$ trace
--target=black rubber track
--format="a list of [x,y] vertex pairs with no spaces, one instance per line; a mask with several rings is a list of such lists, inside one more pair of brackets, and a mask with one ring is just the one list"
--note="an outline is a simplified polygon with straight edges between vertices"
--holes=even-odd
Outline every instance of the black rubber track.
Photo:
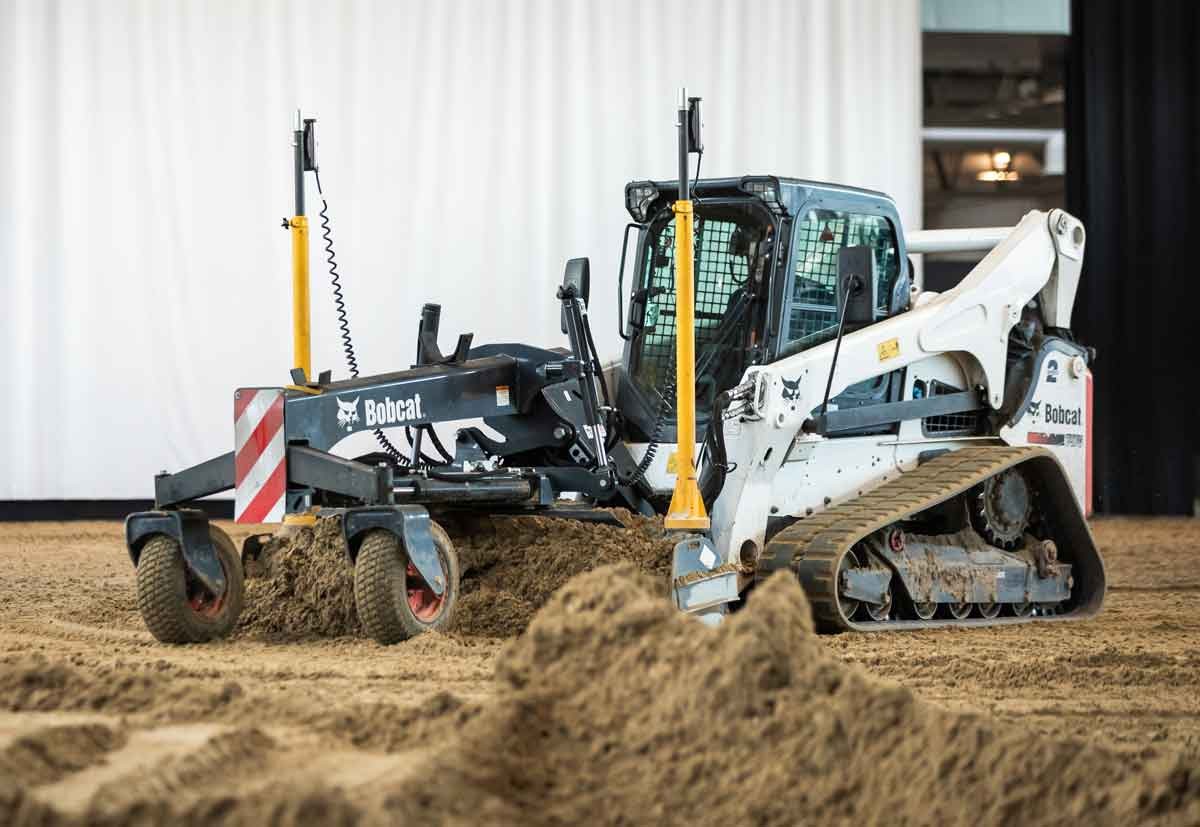
[[[1102,608],[1106,581],[1103,563],[1059,461],[1045,448],[983,445],[960,449],[937,457],[862,496],[798,522],[779,532],[768,544],[765,556],[771,569],[790,565],[798,576],[812,605],[815,620],[822,631],[879,631],[960,626],[990,626],[1046,620],[1075,620],[1094,616]],[[835,596],[836,574],[840,560],[858,543],[873,532],[914,515],[965,492],[994,475],[1019,464],[1045,498],[1044,507],[1054,512],[1059,559],[1073,566],[1074,587],[1062,613],[1050,616],[915,620],[855,621],[845,617]]]

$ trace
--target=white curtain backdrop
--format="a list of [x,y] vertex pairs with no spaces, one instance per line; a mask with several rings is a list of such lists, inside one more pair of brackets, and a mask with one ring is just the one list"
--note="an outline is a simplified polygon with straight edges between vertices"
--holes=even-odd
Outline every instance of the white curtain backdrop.
[[[423,301],[441,302],[443,343],[472,330],[477,340],[561,344],[554,293],[566,258],[587,255],[592,261],[592,321],[603,356],[618,354],[614,297],[627,180],[675,178],[674,110],[680,85],[705,98],[705,177],[763,172],[836,181],[888,191],[912,227],[920,215],[918,0],[704,0],[575,2],[210,0],[0,0],[0,499],[150,498],[153,475],[232,450],[232,390],[239,385],[286,385],[290,363],[289,235],[278,224],[292,209],[290,128],[296,106],[318,119],[319,155],[360,363],[366,374],[406,366],[413,356],[416,318]],[[345,374],[316,231],[312,250],[314,366]]]

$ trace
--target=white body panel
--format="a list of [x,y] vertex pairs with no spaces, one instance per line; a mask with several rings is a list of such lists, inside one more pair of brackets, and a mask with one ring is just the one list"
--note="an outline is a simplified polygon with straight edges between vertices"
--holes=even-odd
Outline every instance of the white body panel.
[[1001,428],[1000,434],[1004,441],[1013,445],[1037,445],[1050,449],[1067,471],[1074,492],[1084,513],[1091,513],[1091,469],[1092,375],[1081,358],[1055,354],[1044,360],[1033,387],[1031,403],[1012,425]]

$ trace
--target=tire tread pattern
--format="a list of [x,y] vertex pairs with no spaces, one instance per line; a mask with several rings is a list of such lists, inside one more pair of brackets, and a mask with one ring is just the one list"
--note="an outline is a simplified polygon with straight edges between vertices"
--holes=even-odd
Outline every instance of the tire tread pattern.
[[243,606],[244,596],[244,582],[240,558],[231,540],[220,528],[210,525],[210,535],[215,551],[221,559],[228,583],[223,610],[215,619],[199,617],[188,603],[182,550],[176,539],[163,535],[152,537],[141,550],[136,571],[136,587],[138,608],[149,631],[160,642],[172,644],[199,643],[227,636],[234,628]]
[[444,628],[451,622],[459,590],[459,569],[456,555],[449,537],[440,526],[433,524],[431,528],[439,555],[448,568],[446,604],[438,618],[431,623],[424,623],[413,615],[403,594],[407,559],[399,539],[389,531],[380,528],[368,532],[363,539],[355,562],[354,585],[356,609],[364,631],[382,645],[391,645],[431,630]]

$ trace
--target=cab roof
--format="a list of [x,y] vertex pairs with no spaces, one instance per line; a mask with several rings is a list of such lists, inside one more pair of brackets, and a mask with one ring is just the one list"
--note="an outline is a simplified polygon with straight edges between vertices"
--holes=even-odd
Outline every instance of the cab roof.
[[[774,211],[783,214],[794,214],[804,202],[809,201],[815,194],[826,193],[834,194],[878,208],[882,206],[889,212],[895,212],[895,204],[892,198],[883,192],[840,184],[769,175],[752,175],[739,178],[702,179],[694,183],[693,192],[698,198],[711,197],[759,197]],[[678,191],[678,181],[647,181],[632,181],[626,185],[626,207],[634,220],[643,223],[652,215],[676,200]]]

